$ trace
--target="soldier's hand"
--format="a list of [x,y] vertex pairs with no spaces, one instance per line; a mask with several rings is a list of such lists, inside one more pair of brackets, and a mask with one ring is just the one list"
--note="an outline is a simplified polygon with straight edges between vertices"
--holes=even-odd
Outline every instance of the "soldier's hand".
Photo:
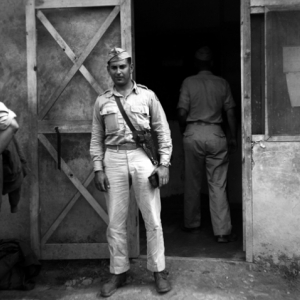
[[110,185],[107,177],[104,171],[96,171],[95,174],[94,181],[97,189],[101,191],[107,192],[108,189],[110,189]]
[[229,147],[229,153],[231,154],[236,152],[237,148],[237,142],[236,138],[231,138],[229,141],[228,145]]
[[158,174],[159,182],[159,188],[160,188],[165,185],[169,182],[169,168],[164,166],[159,166],[159,167],[155,169],[152,173],[152,174],[156,173]]

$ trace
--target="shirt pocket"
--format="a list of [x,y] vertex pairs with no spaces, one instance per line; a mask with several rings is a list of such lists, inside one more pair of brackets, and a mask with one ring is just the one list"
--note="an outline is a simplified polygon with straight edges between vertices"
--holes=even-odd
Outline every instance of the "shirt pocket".
[[215,150],[210,150],[215,152],[216,153],[222,150],[222,149],[227,151],[228,150],[226,134],[225,136],[224,132],[214,132],[214,138],[211,142]]
[[108,133],[114,132],[119,130],[120,126],[118,120],[118,108],[113,106],[105,106],[100,112],[101,115],[104,119],[106,131]]
[[218,132],[213,134],[216,136],[222,138],[226,138],[226,135],[222,132]]
[[130,112],[137,125],[141,126],[144,129],[150,128],[150,121],[149,123],[150,118],[149,111],[149,107],[147,106],[141,105],[139,106],[131,106]]

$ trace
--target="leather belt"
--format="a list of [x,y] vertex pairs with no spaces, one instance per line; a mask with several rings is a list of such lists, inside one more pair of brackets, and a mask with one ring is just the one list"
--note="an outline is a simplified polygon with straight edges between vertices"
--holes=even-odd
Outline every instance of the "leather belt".
[[106,145],[106,148],[110,149],[119,150],[134,150],[141,147],[134,143],[124,143],[126,144],[112,145]]
[[190,121],[192,122],[188,122],[188,124],[203,125],[201,126],[213,125],[220,126],[221,124],[214,123],[210,123],[199,121]]

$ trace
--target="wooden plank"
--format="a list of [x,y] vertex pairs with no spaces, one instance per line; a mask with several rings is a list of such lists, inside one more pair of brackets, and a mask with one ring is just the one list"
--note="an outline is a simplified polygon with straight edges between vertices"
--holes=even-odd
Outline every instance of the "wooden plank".
[[296,4],[298,5],[288,5],[284,4],[276,6],[267,6],[266,9],[267,7],[269,11],[293,11],[300,10],[300,3]]
[[[93,197],[89,192],[82,184],[74,174],[74,173],[65,162],[62,158],[61,161],[61,167],[63,172],[67,175],[69,179],[79,191],[82,195],[98,214],[103,220],[107,225],[108,223],[108,215]],[[48,151],[55,161],[57,161],[57,152],[50,143],[46,137],[42,134],[39,134],[39,139]]]
[[291,5],[295,5],[299,4],[299,0],[251,0],[251,7],[260,6],[267,6],[282,5],[286,6]]
[[68,244],[46,244],[42,246],[42,255],[41,260],[52,260],[73,259],[100,259],[109,257],[109,251],[107,243],[79,243],[81,244],[73,243]]
[[[50,227],[42,238],[41,241],[42,246],[44,245],[58,227],[62,221],[69,212],[79,198],[81,194],[78,190],[77,193],[73,196],[69,202],[59,215],[57,218]],[[94,178],[94,173],[93,170],[85,181],[83,185],[86,189]]]
[[85,49],[76,62],[69,71],[63,80],[61,84],[50,97],[43,108],[41,109],[39,117],[41,121],[54,104],[58,98],[62,93],[72,78],[79,69],[85,60],[94,48],[108,28],[118,14],[120,10],[119,6],[116,6],[107,18]]
[[251,7],[251,14],[261,14],[265,12],[264,7]]
[[265,136],[265,140],[269,142],[296,142],[300,141],[300,136]]
[[242,71],[241,69],[242,81],[242,96],[241,94],[242,102],[242,176],[243,200],[243,213],[244,245],[246,252],[246,259],[249,263],[253,261],[253,225],[252,202],[252,159],[251,136],[252,138],[251,129],[251,38],[250,15],[250,0],[241,1],[241,63]]
[[135,63],[135,20],[134,9],[134,5],[133,0],[131,2],[131,29],[132,45],[131,44],[132,50],[132,60],[134,64],[134,68],[132,76],[135,81],[136,81],[136,71],[137,71],[136,67],[137,67]]
[[36,0],[35,3],[35,7],[38,9],[43,9],[64,8],[69,8],[76,7],[80,8],[85,7],[94,7],[109,6],[113,6],[120,5],[121,0]]
[[92,120],[73,120],[75,121],[63,120],[41,120],[43,121],[38,121],[38,133],[55,133],[55,127],[59,128],[60,133],[91,133],[92,124]]
[[124,0],[122,4],[120,9],[121,29],[121,47],[127,51],[128,53],[132,55],[132,27],[131,6],[131,0]]
[[251,15],[251,79],[251,97],[252,107],[251,105],[252,114],[251,118],[252,122],[252,134],[263,134],[265,129],[264,100],[265,69],[264,58],[265,53],[264,50],[264,14],[256,15]]
[[252,142],[264,141],[265,136],[263,135],[252,135]]
[[[76,63],[77,59],[76,55],[52,25],[46,17],[41,11],[38,11],[37,16],[48,31],[63,50],[73,63]],[[79,70],[86,79],[91,85],[98,94],[104,93],[103,92],[103,90],[92,75],[91,74],[86,68],[83,64],[79,69]]]
[[265,106],[265,134],[267,140],[269,137],[269,124],[268,119],[269,115],[268,98],[268,83],[267,85],[268,77],[267,79],[268,73],[267,54],[267,34],[266,36],[267,28],[267,18],[268,16],[266,12],[267,12],[267,8],[265,11],[264,31],[264,37],[265,35],[264,44],[264,54],[265,60],[264,58],[265,64],[265,77],[264,81],[265,81],[264,87],[265,93],[264,92],[265,96],[264,102]]
[[40,205],[39,201],[38,160],[38,144],[37,133],[38,129],[37,122],[37,96],[36,51],[36,26],[35,17],[34,0],[26,0],[26,32],[27,54],[27,85],[29,126],[28,127],[31,137],[27,142],[29,158],[28,159],[31,170],[28,180],[30,180],[29,186],[29,194],[27,195],[30,200],[30,234],[31,248],[39,258],[40,256],[40,245],[39,222],[39,209]]

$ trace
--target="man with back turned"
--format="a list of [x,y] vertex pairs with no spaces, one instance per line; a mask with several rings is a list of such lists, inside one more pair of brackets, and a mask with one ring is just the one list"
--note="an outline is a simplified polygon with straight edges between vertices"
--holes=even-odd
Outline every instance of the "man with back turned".
[[[205,171],[208,180],[210,212],[214,234],[218,243],[224,243],[236,240],[236,236],[231,233],[232,227],[229,207],[226,190],[227,183],[228,159],[228,149],[234,152],[237,146],[236,135],[235,103],[232,96],[229,85],[223,78],[214,75],[211,71],[213,64],[212,52],[208,46],[199,49],[195,55],[195,61],[198,67],[199,73],[184,80],[181,88],[179,101],[177,107],[179,123],[183,134],[183,141],[185,157],[185,177],[184,200],[184,221],[183,230],[192,233],[198,233],[201,225],[200,199],[201,195],[201,185],[203,176]],[[222,112],[226,112],[230,134],[229,143],[221,127],[223,121],[222,116]]]

